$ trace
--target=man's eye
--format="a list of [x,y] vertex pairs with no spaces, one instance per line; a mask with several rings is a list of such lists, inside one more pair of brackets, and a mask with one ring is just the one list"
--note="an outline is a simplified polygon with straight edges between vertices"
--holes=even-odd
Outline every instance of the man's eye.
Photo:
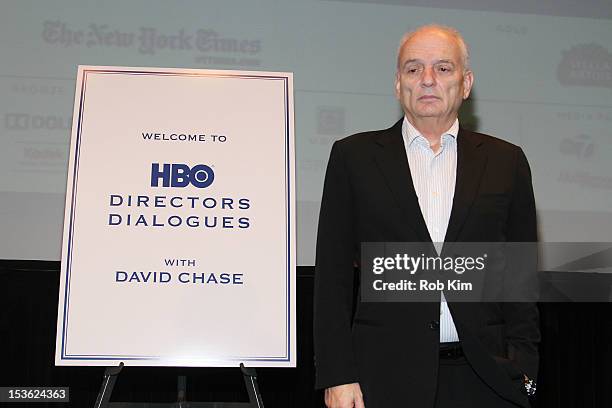
[[451,70],[451,68],[447,66],[442,66],[438,67],[438,69],[440,72],[450,72]]

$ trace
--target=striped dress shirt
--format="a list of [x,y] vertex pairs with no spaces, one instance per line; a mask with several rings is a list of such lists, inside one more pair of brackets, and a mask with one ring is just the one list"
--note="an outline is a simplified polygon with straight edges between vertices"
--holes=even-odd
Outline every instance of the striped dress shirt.
[[[457,118],[450,128],[442,135],[439,150],[434,153],[425,137],[404,117],[402,128],[402,134],[414,186],[421,211],[431,238],[439,255],[441,251],[449,222],[456,182],[457,142],[459,123]],[[460,341],[450,310],[442,293],[441,297],[440,318],[440,343]]]

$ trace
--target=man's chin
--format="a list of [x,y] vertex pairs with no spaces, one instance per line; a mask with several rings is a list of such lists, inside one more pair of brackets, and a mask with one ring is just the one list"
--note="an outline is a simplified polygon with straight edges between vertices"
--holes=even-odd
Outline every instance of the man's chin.
[[438,110],[430,109],[423,109],[419,111],[414,115],[418,118],[423,118],[421,119],[430,118],[437,118],[442,116],[442,112]]
[[440,100],[434,99],[436,100],[429,100],[425,102],[420,101],[416,104],[415,109],[417,115],[441,115],[443,111],[442,106]]

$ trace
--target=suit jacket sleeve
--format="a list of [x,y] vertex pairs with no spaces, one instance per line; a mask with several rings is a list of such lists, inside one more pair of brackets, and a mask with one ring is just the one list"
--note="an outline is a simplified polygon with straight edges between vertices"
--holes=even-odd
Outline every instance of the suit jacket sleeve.
[[350,177],[342,147],[342,142],[336,142],[332,147],[325,178],[319,220],[316,253],[314,299],[314,342],[316,377],[316,388],[322,388],[359,381],[352,347],[351,331],[354,291],[354,261],[356,254],[355,238],[353,231],[351,186]]
[[[504,303],[503,307],[506,324],[506,337],[508,357],[518,368],[530,378],[535,379],[537,375],[538,365],[538,344],[540,340],[539,321],[539,314],[536,302],[538,292],[537,267],[537,258],[535,244],[527,247],[533,259],[526,262],[529,271],[520,274],[521,281],[514,280],[513,284],[523,292],[519,295],[525,301]],[[513,196],[510,206],[507,228],[507,242],[537,243],[537,226],[535,202],[529,165],[522,150],[518,148],[515,183]]]

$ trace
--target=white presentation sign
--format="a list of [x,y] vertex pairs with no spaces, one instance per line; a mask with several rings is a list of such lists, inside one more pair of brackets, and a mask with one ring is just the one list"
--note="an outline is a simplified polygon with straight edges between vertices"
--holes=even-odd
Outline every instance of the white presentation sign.
[[94,365],[203,366],[295,366],[295,204],[293,112],[293,89],[291,73],[79,66],[73,120],[64,226],[56,353],[57,365]]

